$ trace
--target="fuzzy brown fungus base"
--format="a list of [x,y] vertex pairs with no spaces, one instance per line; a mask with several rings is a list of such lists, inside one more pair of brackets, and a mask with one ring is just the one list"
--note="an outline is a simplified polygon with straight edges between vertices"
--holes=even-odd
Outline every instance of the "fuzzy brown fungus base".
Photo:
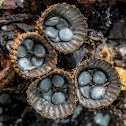
[[0,72],[0,93],[5,91],[7,87],[13,84],[15,72],[14,71],[12,68],[11,62],[10,61],[8,57],[5,59],[4,59],[2,54],[0,54],[0,57],[2,57],[0,62],[1,62],[1,66],[2,68]]
[[104,60],[112,64],[114,64],[114,60],[115,56],[116,55],[113,47],[109,44],[100,44],[96,49],[95,58],[98,59]]

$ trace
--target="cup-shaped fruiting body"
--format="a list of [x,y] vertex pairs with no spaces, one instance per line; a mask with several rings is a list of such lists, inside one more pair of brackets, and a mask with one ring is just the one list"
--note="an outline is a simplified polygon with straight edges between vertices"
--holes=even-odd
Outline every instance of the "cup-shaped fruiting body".
[[86,20],[79,10],[73,5],[71,5],[64,3],[61,4],[59,3],[49,7],[43,12],[41,16],[37,22],[37,27],[36,27],[39,33],[45,36],[53,46],[56,50],[65,54],[70,53],[78,49],[85,41],[85,39],[87,35],[87,25]]
[[43,117],[51,119],[59,119],[64,118],[72,114],[76,106],[75,90],[74,88],[73,79],[69,73],[61,69],[55,69],[55,70],[51,72],[47,75],[42,77],[42,78],[35,80],[29,87],[27,91],[27,95],[28,103]]
[[106,44],[101,44],[96,48],[95,57],[97,59],[105,60],[106,61],[112,64],[114,63],[114,59],[115,55],[116,55],[114,50],[112,46],[109,44],[108,44],[104,43]]
[[100,60],[93,59],[82,62],[76,69],[75,74],[75,86],[76,94],[78,98],[80,104],[85,107],[90,108],[95,108],[108,106],[115,100],[116,100],[121,88],[120,78],[119,77],[116,70],[115,69],[112,65],[107,62],[103,60]]
[[51,70],[55,68],[57,61],[57,55],[54,49],[53,48],[42,36],[35,32],[26,32],[28,33],[24,33],[17,37],[17,39],[15,39],[13,44],[11,45],[10,54],[10,58],[16,71],[17,72],[23,77],[37,77],[42,76],[46,74],[51,71]]

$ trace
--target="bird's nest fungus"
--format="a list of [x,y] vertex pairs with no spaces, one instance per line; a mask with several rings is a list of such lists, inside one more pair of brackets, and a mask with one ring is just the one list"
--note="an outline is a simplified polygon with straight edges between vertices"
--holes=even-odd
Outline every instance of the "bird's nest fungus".
[[104,107],[110,105],[117,97],[120,91],[121,83],[120,85],[120,80],[116,71],[109,63],[102,60],[98,60],[92,59],[87,61],[83,61],[78,67],[73,70],[72,75],[67,71],[67,72],[61,69],[56,68],[57,60],[57,54],[64,53],[64,54],[71,53],[79,48],[85,42],[87,35],[87,25],[86,20],[79,10],[74,5],[64,4],[56,4],[49,7],[43,12],[41,16],[37,21],[37,32],[30,32],[24,33],[17,37],[14,42],[11,46],[10,53],[10,58],[15,71],[25,78],[36,78],[29,87],[27,93],[28,102],[41,116],[52,119],[64,118],[73,113],[76,106],[77,100],[83,106],[89,108],[93,108]]

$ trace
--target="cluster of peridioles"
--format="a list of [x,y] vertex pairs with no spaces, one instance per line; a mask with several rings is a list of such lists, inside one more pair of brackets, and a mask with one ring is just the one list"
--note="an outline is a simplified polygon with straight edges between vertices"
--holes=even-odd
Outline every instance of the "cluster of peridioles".
[[79,48],[86,41],[87,33],[87,25],[86,20],[79,10],[75,6],[64,3],[60,4],[53,5],[48,8],[43,12],[41,16],[37,22],[37,32],[28,32],[23,34],[16,38],[14,42],[11,46],[10,53],[10,57],[13,64],[14,69],[20,75],[25,78],[37,78],[29,87],[27,91],[27,96],[28,102],[42,117],[53,119],[64,118],[73,113],[78,102],[83,106],[89,108],[96,108],[100,107],[109,106],[117,97],[120,91],[121,85],[120,80],[116,71],[112,65],[107,62],[103,60],[90,59],[82,62],[77,68],[75,68],[72,76],[71,72],[65,71],[61,69],[56,68],[57,60],[57,51],[66,54],[71,53]]

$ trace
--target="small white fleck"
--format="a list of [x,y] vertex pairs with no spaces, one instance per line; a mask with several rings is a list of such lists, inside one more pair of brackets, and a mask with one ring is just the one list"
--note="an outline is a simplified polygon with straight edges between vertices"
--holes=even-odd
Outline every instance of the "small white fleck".
[[11,40],[10,40],[6,43],[6,49],[9,50],[10,50],[10,47],[12,43],[13,45],[13,41]]
[[23,0],[19,0],[23,3],[25,1]]
[[43,110],[41,109],[43,108],[39,105],[37,105],[36,109],[39,111]]
[[7,29],[7,25],[5,25],[1,26],[2,31],[3,30],[6,30]]
[[121,76],[122,75],[124,71],[121,69],[120,72]]

